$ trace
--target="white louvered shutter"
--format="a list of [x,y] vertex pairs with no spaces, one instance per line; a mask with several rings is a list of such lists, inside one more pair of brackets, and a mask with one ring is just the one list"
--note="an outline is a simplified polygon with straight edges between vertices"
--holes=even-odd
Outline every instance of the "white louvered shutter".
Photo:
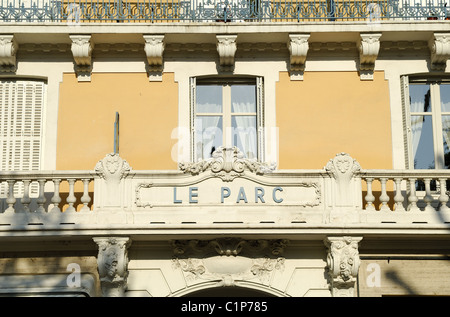
[[403,76],[400,78],[401,84],[401,94],[403,121],[404,144],[405,166],[407,170],[411,168],[415,165],[412,163],[413,155],[411,151],[411,126],[410,111],[409,88],[409,76]]
[[[0,155],[0,171],[18,171],[22,170],[33,171],[38,171],[41,167],[41,149],[43,125],[44,96],[45,92],[45,83],[38,81],[8,80],[0,80],[0,144],[1,148]],[[22,191],[22,183],[15,187],[15,194],[20,195]],[[31,195],[37,192],[37,184],[32,184],[31,189]],[[3,197],[6,192],[6,183],[0,189],[0,193]]]

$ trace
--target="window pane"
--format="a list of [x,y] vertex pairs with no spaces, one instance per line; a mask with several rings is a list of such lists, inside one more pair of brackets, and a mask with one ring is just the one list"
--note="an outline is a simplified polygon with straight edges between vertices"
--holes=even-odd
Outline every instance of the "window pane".
[[433,137],[432,124],[432,117],[428,115],[426,116],[411,116],[411,124],[413,144],[414,168],[419,169],[430,169],[435,168],[434,153]]
[[231,85],[231,93],[232,113],[251,113],[256,112],[256,87],[253,85]]
[[441,84],[440,87],[440,92],[441,106],[441,110],[444,112],[450,112],[450,84]]
[[205,159],[209,159],[213,151],[222,145],[223,140],[222,135],[222,116],[197,116],[195,120],[195,143],[197,156],[196,159],[198,160]]
[[252,159],[257,158],[257,139],[256,120],[256,116],[232,116],[232,134],[233,146],[237,146],[244,154],[246,158]]
[[410,84],[410,100],[411,112],[431,112],[430,93],[430,88],[428,84]]
[[444,157],[444,161],[445,167],[443,168],[449,169],[450,167],[450,120],[450,116],[444,116],[442,117],[443,137]]
[[198,85],[196,92],[196,113],[222,113],[222,85]]

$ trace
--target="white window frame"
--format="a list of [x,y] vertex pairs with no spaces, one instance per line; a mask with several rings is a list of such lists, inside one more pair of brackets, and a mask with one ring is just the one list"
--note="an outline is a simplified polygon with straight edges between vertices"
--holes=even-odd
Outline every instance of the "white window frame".
[[[217,83],[223,84],[225,92],[229,89],[230,85],[237,84],[243,81],[247,82],[255,81],[256,93],[256,118],[257,140],[257,161],[264,162],[264,86],[262,77],[230,77],[226,78],[220,77],[190,77],[190,128],[191,132],[190,139],[190,145],[191,161],[195,163],[197,156],[197,150],[195,145],[196,133],[195,125],[196,111],[196,104],[197,80],[204,79],[208,79],[210,82],[217,81]],[[223,135],[224,140],[222,145],[226,146],[230,146],[231,142],[231,137],[229,132],[231,125],[230,121],[231,119],[231,113],[227,106],[223,111],[224,118],[223,125],[224,128]],[[223,99],[229,98],[229,94],[225,93]],[[229,100],[224,100],[224,103],[229,103]]]
[[[450,115],[450,112],[442,112],[441,108],[440,89],[440,84],[443,82],[450,85],[450,78],[427,76],[401,76],[402,94],[403,122],[405,133],[405,139],[404,137],[405,149],[406,167],[409,169],[414,169],[414,157],[412,139],[411,116],[414,115],[422,115],[431,116],[432,120],[434,153],[435,169],[445,169],[443,138],[442,115]],[[415,83],[419,84],[421,83],[430,85],[430,92],[431,112],[411,112],[410,101],[410,85]]]

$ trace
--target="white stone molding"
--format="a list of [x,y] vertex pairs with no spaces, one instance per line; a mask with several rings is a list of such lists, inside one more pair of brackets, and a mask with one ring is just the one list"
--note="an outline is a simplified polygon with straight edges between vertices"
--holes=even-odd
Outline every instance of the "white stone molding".
[[162,81],[163,61],[163,54],[165,47],[164,39],[164,35],[143,35],[145,41],[144,50],[147,56],[148,68],[147,72],[148,72],[150,81]]
[[[329,186],[332,188],[332,212],[334,214],[330,216],[330,221],[358,221],[358,219],[351,219],[351,214],[356,212],[356,210],[360,205],[359,200],[361,195],[357,194],[361,191],[360,179],[354,176],[361,170],[360,164],[347,153],[339,153],[334,158],[329,161],[325,167],[325,171],[334,179]],[[341,212],[342,209],[344,213]]]
[[376,59],[377,59],[380,48],[380,41],[381,33],[370,33],[366,34],[360,34],[360,39],[358,48],[360,56],[360,80],[373,80],[373,73]]
[[288,242],[287,240],[248,240],[237,238],[219,238],[217,239],[204,241],[200,240],[181,240],[173,241],[174,252],[173,267],[182,271],[185,276],[187,282],[194,284],[197,280],[210,281],[216,281],[218,286],[236,286],[243,281],[250,281],[256,279],[263,283],[267,282],[274,273],[284,269],[284,265],[285,259],[282,254]]
[[127,176],[130,172],[132,170],[128,162],[120,157],[118,153],[110,153],[97,163],[95,167],[95,172],[99,178],[97,181],[97,188],[100,192],[99,201],[95,202],[97,208],[117,208],[121,209],[123,206],[123,199],[125,184],[121,180]]
[[97,259],[99,276],[101,285],[103,297],[123,297],[126,288],[128,273],[128,249],[131,244],[131,240],[127,237],[96,237],[92,239],[97,243],[99,250]]
[[289,40],[288,47],[290,54],[290,65],[289,69],[290,75],[291,80],[303,80],[303,76],[305,65],[307,55],[309,47],[308,40],[311,34],[289,34]]
[[179,163],[179,167],[181,171],[195,175],[210,169],[213,175],[220,178],[225,181],[231,181],[235,178],[241,176],[244,172],[246,170],[259,174],[269,173],[275,170],[276,165],[270,165],[245,158],[243,153],[236,147],[225,147],[221,146],[211,154],[213,158],[193,163]]
[[355,237],[346,236],[342,237],[327,237],[324,242],[327,249],[327,265],[328,273],[332,296],[335,297],[354,297],[355,295],[354,288],[360,264],[358,245],[362,238],[363,237]]
[[73,56],[75,64],[75,71],[79,82],[80,81],[90,81],[92,69],[92,64],[91,57],[94,46],[91,40],[91,35],[70,35],[70,39],[72,40],[71,49]]
[[450,33],[434,33],[432,37],[429,41],[429,47],[431,55],[431,69],[435,71],[445,71],[448,59],[450,58]]
[[237,35],[216,35],[217,43],[217,49],[219,56],[219,62],[221,70],[227,72],[232,71],[234,68],[235,58],[235,54],[237,50],[237,46],[236,42],[237,38]]
[[0,35],[0,72],[12,73],[16,71],[16,54],[18,50],[19,45],[15,39],[14,35]]

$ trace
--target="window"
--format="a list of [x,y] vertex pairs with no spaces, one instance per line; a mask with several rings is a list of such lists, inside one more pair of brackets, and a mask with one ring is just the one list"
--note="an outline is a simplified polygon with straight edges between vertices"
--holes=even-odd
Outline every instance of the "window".
[[229,80],[221,79],[206,79],[193,78],[191,82],[192,124],[193,129],[192,144],[193,161],[205,160],[210,158],[215,149],[221,146],[231,147],[237,146],[247,159],[262,160],[262,104],[262,78],[245,78]]
[[406,129],[406,147],[407,167],[417,169],[450,169],[450,80],[442,79],[427,79],[402,77],[402,83],[403,87],[404,121]]
[[[12,80],[0,80],[0,171],[39,170],[41,167],[41,143],[43,128],[43,115],[45,83],[38,81]],[[0,194],[3,195],[7,192],[6,184],[0,185]],[[15,192],[17,193],[21,184],[16,184]],[[36,184],[32,184],[31,191],[35,191]]]

